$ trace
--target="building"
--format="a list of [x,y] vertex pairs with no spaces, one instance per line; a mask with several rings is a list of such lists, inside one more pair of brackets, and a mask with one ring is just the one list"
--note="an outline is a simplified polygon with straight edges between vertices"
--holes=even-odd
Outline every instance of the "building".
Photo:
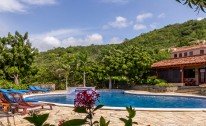
[[206,83],[206,44],[202,43],[197,45],[185,47],[178,48],[174,48],[172,49],[171,58],[167,60],[160,61],[153,64],[152,67],[155,71],[155,72],[158,77],[159,78],[163,79],[170,83],[181,83],[182,85],[189,86],[195,86]]

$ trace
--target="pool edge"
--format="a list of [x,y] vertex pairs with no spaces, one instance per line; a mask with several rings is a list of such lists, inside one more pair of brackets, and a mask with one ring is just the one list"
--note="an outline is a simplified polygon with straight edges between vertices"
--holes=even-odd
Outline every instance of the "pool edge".
[[[141,108],[135,107],[135,110],[138,111],[152,111],[159,112],[157,111],[164,112],[206,112],[206,108]],[[161,93],[163,94],[157,93],[159,94],[155,93],[137,93],[128,91],[124,91],[124,93],[131,94],[136,94],[153,95],[160,95],[173,96],[190,97],[206,98],[206,96],[193,95],[189,94],[184,94],[183,96],[179,94],[165,94]],[[126,108],[124,107],[116,107],[104,106],[104,107],[100,109],[105,110],[113,110],[126,111]],[[74,105],[72,104],[63,104],[51,102],[38,101],[44,103],[46,103],[54,104],[54,105],[62,107],[74,107]],[[63,95],[67,93],[46,93],[44,94],[39,94],[25,95],[24,98],[29,97],[35,96],[48,95],[48,94],[53,95]]]

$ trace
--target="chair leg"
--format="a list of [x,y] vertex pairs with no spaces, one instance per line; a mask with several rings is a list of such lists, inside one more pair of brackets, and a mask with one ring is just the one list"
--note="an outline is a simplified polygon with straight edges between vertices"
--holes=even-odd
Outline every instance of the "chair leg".
[[52,106],[53,105],[49,105],[51,111],[53,109]]
[[27,114],[27,109],[25,108],[23,108],[23,112],[20,114],[24,115]]

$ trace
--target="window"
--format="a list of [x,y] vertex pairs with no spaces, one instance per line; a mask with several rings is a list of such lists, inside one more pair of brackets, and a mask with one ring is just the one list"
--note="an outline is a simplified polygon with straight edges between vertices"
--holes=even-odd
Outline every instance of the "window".
[[181,58],[182,57],[182,53],[179,53],[179,57]]
[[184,69],[184,78],[195,78],[195,69]]
[[200,55],[204,55],[204,50],[200,50]]
[[177,58],[177,54],[174,54],[174,58]]
[[191,52],[193,51],[189,52],[189,56],[193,56],[193,52]]
[[184,55],[184,57],[187,57],[187,52],[185,52]]

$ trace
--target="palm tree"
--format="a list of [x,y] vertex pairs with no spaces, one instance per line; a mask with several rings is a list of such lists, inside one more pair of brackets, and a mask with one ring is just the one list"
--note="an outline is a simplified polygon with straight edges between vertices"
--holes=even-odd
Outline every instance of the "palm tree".
[[87,53],[79,53],[78,56],[77,61],[78,59],[78,67],[82,72],[83,70],[83,86],[86,87],[86,72],[88,67],[87,67],[90,62],[89,62]]
[[206,12],[205,10],[206,6],[206,0],[176,0],[176,1],[185,5],[187,5],[191,8],[195,8],[195,10],[199,12],[201,10],[204,12]]

